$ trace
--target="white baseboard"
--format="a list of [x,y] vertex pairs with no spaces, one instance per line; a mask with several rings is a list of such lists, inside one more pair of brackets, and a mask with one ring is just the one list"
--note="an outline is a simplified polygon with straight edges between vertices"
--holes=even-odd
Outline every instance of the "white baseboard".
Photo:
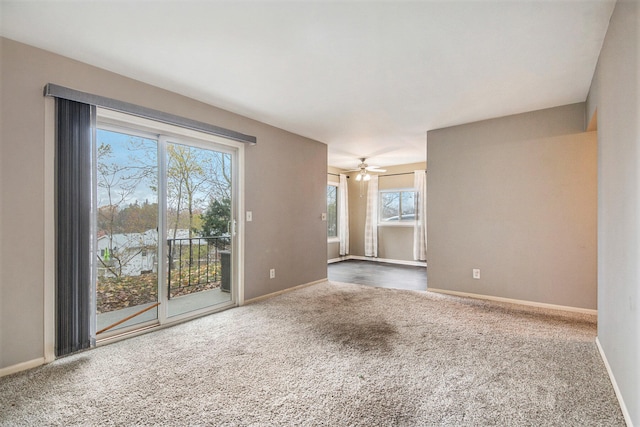
[[622,396],[608,361],[603,349],[597,336],[595,340],[597,348],[605,366],[610,380],[613,387],[626,423],[628,427],[634,427],[629,413]]
[[487,295],[470,293],[432,288],[427,288],[427,291],[463,297],[488,300],[535,307],[577,313],[585,314],[597,316],[597,310],[551,304],[524,300],[520,300],[500,297]]
[[271,293],[253,298],[245,301],[242,305],[246,305],[267,299],[289,292],[317,284],[327,282],[327,278],[299,285]]
[[20,363],[0,369],[0,377],[10,375],[22,371],[34,368],[43,365],[45,362],[45,357],[35,359]]
[[374,262],[395,264],[404,265],[424,267],[427,267],[427,263],[420,261],[400,260],[390,259],[371,257],[360,256],[354,255],[349,255],[342,257],[329,260],[328,259],[328,263],[330,263],[348,260],[361,260]]

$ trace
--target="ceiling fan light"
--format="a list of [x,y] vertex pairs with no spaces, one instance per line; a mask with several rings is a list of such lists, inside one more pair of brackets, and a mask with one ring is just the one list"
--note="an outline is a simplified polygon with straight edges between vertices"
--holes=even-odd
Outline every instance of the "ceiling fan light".
[[368,181],[372,178],[371,177],[368,173],[366,174],[365,174],[363,179],[365,180],[363,181]]
[[355,179],[357,180],[355,181],[361,181],[362,179],[362,175],[360,174],[358,174]]

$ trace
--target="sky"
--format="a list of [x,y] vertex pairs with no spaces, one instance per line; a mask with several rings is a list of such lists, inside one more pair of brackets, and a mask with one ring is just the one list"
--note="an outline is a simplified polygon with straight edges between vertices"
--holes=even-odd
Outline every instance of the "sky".
[[[123,208],[131,204],[148,202],[149,203],[158,203],[158,196],[156,190],[158,179],[158,140],[140,137],[98,128],[96,135],[98,148],[103,144],[111,147],[109,154],[101,155],[102,150],[98,149],[98,207],[109,205],[109,191],[106,184],[111,182],[111,203],[116,204]],[[214,182],[221,183],[223,187],[227,186],[224,180],[216,182],[216,175],[220,176],[221,166],[219,162],[222,156],[226,158],[226,165],[229,166],[230,155],[203,148],[191,147],[185,145],[170,143],[176,147],[187,148],[188,158],[185,163],[189,165],[200,164],[204,170],[209,170],[204,178],[206,185],[200,186],[201,191],[194,193],[194,199],[199,204],[198,208],[205,209],[209,202],[209,193],[204,190]],[[202,180],[203,176],[192,175],[194,183]],[[180,162],[169,163],[168,169],[172,169],[171,163],[176,165]],[[136,186],[127,190],[127,186],[131,187],[134,182]]]
[[[98,156],[98,164],[106,165],[108,170],[107,179],[114,184],[112,188],[112,201],[121,200],[120,206],[125,207],[130,204],[147,202],[152,203],[158,203],[157,193],[152,189],[157,181],[157,141],[105,130],[97,129],[97,143],[98,147],[103,143],[112,146],[111,156]],[[135,175],[140,175],[143,169],[155,171],[156,179],[149,177],[141,179],[132,191],[123,190],[123,186],[130,185],[134,180],[125,177]],[[105,181],[98,170],[98,206],[104,206],[109,204],[108,191],[99,184]],[[123,200],[120,196],[123,192],[127,194]]]

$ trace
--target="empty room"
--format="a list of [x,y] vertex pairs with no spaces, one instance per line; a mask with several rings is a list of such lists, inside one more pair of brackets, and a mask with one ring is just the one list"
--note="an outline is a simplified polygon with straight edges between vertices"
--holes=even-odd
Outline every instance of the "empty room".
[[636,0],[408,1],[0,1],[0,425],[269,425],[640,426],[640,215],[640,2]]

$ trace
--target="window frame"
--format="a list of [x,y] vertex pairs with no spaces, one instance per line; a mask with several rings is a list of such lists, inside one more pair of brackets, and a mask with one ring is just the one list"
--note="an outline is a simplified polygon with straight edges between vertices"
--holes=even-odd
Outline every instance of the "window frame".
[[[392,188],[379,190],[378,195],[378,227],[414,227],[416,223],[415,214],[417,210],[417,197],[418,197],[416,189],[412,187],[405,187],[401,188]],[[385,221],[382,217],[382,210],[383,194],[385,193],[398,193],[398,198],[399,202],[398,209],[398,215],[399,219],[396,221]],[[414,193],[414,219],[410,220],[402,220],[402,193]]]

